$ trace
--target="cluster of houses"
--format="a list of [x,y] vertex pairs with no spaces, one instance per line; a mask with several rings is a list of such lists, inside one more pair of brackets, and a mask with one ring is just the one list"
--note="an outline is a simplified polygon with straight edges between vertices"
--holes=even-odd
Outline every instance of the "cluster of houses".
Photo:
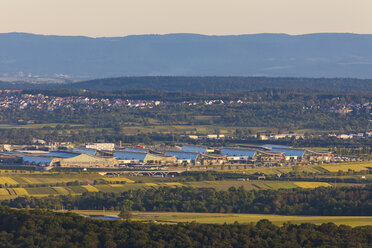
[[278,164],[316,162],[328,162],[334,159],[331,153],[325,152],[314,151],[283,146],[271,145],[256,146],[236,147],[213,147],[186,145],[171,147],[151,147],[137,146],[116,148],[114,144],[108,143],[98,143],[80,147],[76,147],[71,150],[44,151],[40,150],[34,150],[32,151],[22,150],[15,151],[5,154],[19,157],[24,165],[34,165],[51,168],[56,167],[91,168],[119,168],[124,166],[169,165],[207,165],[242,164],[252,164],[259,163],[267,165]]
[[64,97],[50,96],[42,94],[19,94],[22,92],[15,90],[4,91],[6,90],[0,92],[0,107],[6,109],[26,109],[30,108],[39,109],[45,109],[49,111],[53,111],[57,109],[65,108],[72,109],[100,109],[123,108],[151,108],[163,104],[160,101],[146,100],[111,99],[95,98],[80,96],[72,96]]
[[362,138],[371,138],[372,136],[372,132],[370,131],[366,131],[368,132],[361,133],[357,133],[341,134],[328,134],[329,137],[335,137],[341,139],[345,139]]

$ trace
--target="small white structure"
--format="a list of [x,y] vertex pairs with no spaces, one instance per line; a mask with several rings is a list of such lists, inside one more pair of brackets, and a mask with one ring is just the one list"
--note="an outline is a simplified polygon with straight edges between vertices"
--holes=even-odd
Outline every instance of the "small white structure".
[[96,143],[92,144],[87,144],[85,147],[85,148],[90,149],[98,150],[113,151],[115,148],[115,144],[113,143]]

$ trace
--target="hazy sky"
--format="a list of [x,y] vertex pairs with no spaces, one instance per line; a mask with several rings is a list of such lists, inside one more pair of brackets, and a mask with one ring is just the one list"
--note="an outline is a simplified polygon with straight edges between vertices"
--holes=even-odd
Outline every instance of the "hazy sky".
[[0,0],[0,33],[11,32],[26,32],[44,34],[102,36],[121,36],[135,34],[194,33],[223,35],[224,34],[238,34],[261,33],[265,32],[297,34],[321,32],[333,32],[372,33],[372,0]]

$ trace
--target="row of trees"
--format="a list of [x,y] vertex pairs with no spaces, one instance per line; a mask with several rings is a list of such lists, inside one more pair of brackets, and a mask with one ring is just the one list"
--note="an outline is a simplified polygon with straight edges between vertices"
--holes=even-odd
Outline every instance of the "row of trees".
[[39,198],[20,197],[10,200],[2,201],[1,205],[7,205],[11,207],[21,208],[32,207],[30,208],[69,209],[100,210],[105,209],[120,210],[123,205],[131,207],[127,210],[152,211],[206,212],[215,213],[251,213],[297,215],[309,215],[372,216],[372,197],[371,193],[372,185],[368,185],[364,187],[330,188],[300,189],[263,190],[259,191],[252,190],[247,191],[242,187],[237,189],[233,187],[226,191],[220,191],[210,188],[197,188],[179,187],[175,188],[163,187],[157,189],[137,190],[131,190],[120,194],[99,192],[97,193],[85,193],[81,196],[77,197],[71,196],[66,196]]

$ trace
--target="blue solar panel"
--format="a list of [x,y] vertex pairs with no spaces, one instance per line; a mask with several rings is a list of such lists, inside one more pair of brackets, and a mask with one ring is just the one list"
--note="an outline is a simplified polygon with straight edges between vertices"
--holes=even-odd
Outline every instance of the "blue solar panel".
[[79,148],[75,148],[74,147],[73,152],[82,153],[86,153],[86,154],[94,156],[96,152],[96,150],[90,149]]
[[278,145],[267,144],[263,145],[260,147],[272,149],[273,148],[291,148],[288,146]]
[[65,152],[59,152],[53,151],[43,155],[45,157],[51,157],[68,158],[74,157],[80,154]]
[[165,155],[169,156],[173,156],[180,160],[191,160],[195,161],[197,159],[198,155],[198,153],[186,152],[170,151],[165,151]]
[[207,150],[207,148],[205,147],[194,146],[184,145],[181,150],[183,151],[190,152],[201,153],[205,154]]
[[24,156],[22,157],[24,162],[24,163],[28,163],[32,164],[30,163],[41,164],[50,164],[53,159],[53,158],[44,157],[38,156]]
[[276,147],[272,149],[269,151],[279,153],[283,153],[284,156],[291,157],[291,156],[296,157],[302,157],[304,154],[305,150],[300,149],[284,148],[280,147]]
[[246,157],[253,158],[256,152],[255,150],[242,149],[230,148],[222,148],[221,153],[221,155],[228,156],[235,156]]
[[145,158],[147,154],[145,153],[133,152],[121,151],[117,151],[114,153],[114,157],[118,160],[133,160],[144,161]]
[[125,151],[132,152],[141,152],[145,153],[149,152],[149,149],[137,148],[129,147],[124,148]]

